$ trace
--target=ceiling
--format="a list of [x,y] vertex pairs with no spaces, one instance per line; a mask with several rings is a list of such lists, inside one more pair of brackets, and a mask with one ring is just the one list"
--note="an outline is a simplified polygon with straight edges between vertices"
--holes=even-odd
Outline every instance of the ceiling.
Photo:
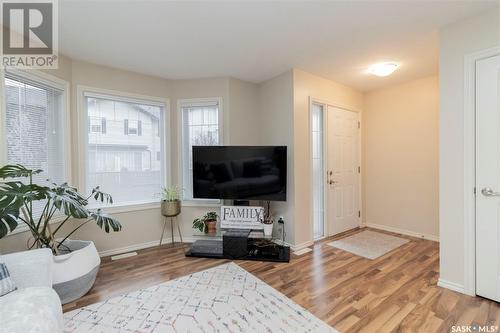
[[[252,82],[262,82],[294,67],[353,87],[363,92],[437,73],[438,68],[439,28],[453,22],[489,9],[499,3],[488,1],[350,1],[202,1],[198,2],[188,1],[81,1],[59,0],[59,18],[60,52],[72,58],[171,79],[176,79],[229,76]],[[398,61],[402,67],[391,76],[382,78],[370,76],[365,72],[369,65],[382,61]]]

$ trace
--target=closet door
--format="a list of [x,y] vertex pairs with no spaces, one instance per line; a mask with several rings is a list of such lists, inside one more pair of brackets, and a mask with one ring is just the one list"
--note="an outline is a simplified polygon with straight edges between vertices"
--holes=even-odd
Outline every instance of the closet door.
[[500,101],[500,55],[478,61],[476,66],[476,192],[476,294],[494,300],[500,301]]

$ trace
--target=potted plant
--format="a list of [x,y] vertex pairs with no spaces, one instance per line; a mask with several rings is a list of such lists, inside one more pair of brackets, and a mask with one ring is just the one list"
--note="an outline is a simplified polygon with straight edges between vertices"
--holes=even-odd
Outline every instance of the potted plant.
[[170,186],[162,189],[162,193],[163,199],[161,203],[161,210],[162,214],[166,217],[175,217],[181,213],[181,204],[180,197],[181,191],[179,187],[175,186]]
[[274,222],[272,214],[270,211],[270,203],[271,202],[267,201],[267,208],[265,212],[264,216],[261,221],[263,225],[263,231],[265,236],[272,236]]
[[[58,293],[63,304],[70,302],[82,296],[89,291],[95,280],[100,263],[100,258],[93,242],[89,241],[72,240],[68,238],[89,222],[93,222],[108,233],[112,230],[116,232],[121,230],[121,225],[118,221],[104,213],[101,209],[91,210],[87,208],[90,198],[103,203],[112,203],[112,196],[101,191],[98,187],[94,188],[88,197],[84,197],[79,194],[76,188],[69,186],[66,182],[60,185],[54,184],[46,186],[33,183],[33,175],[39,174],[43,170],[32,170],[20,165],[7,165],[0,168],[0,178],[28,178],[27,182],[15,180],[0,183],[0,239],[16,229],[19,224],[23,223],[27,225],[32,236],[28,242],[28,249],[37,248],[50,248],[54,254],[53,279],[53,287]],[[61,237],[57,237],[63,229],[70,231]],[[41,214],[34,210],[35,206],[42,207]],[[74,225],[72,229],[64,227],[72,224]]]
[[213,212],[209,212],[201,218],[196,218],[193,222],[193,228],[206,233],[215,233],[216,231],[216,225],[218,216],[217,213],[212,211]]

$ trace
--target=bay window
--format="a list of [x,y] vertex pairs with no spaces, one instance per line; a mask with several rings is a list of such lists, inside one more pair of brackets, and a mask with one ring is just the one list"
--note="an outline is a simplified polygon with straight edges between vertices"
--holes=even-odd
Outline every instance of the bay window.
[[[5,71],[1,86],[3,97],[5,102],[1,117],[3,130],[0,150],[2,154],[2,164],[21,164],[28,168],[36,170],[40,168],[43,172],[33,176],[33,182],[42,185],[49,184],[53,182],[59,184],[70,180],[68,172],[69,164],[69,157],[66,153],[69,143],[66,137],[68,123],[66,105],[67,87],[66,83],[58,79],[46,76],[42,76],[22,71]],[[35,204],[33,211],[38,217],[43,207],[43,202]]]
[[154,202],[158,200],[158,195],[166,182],[165,175],[166,166],[165,143],[165,115],[166,103],[155,100],[129,98],[125,96],[108,95],[88,91],[83,92],[86,122],[92,124],[92,119],[105,119],[105,131],[88,131],[85,140],[86,165],[85,170],[85,185],[87,192],[99,185],[102,190],[111,194],[115,205],[121,206]]
[[[183,200],[188,201],[194,201],[193,196],[192,171],[192,147],[198,145],[206,146],[209,145],[220,145],[222,142],[222,135],[221,130],[222,126],[221,101],[220,97],[210,99],[201,99],[179,100],[179,107],[181,122],[181,152],[182,156],[181,173],[183,192]],[[215,204],[219,200],[211,200]]]

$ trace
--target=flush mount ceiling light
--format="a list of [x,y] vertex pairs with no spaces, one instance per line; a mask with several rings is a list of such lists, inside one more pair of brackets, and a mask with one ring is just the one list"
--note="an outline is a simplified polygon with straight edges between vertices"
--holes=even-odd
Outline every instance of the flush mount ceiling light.
[[378,63],[373,65],[369,67],[368,72],[376,76],[383,77],[387,76],[393,73],[399,66],[397,63],[391,62],[381,62],[383,63]]

